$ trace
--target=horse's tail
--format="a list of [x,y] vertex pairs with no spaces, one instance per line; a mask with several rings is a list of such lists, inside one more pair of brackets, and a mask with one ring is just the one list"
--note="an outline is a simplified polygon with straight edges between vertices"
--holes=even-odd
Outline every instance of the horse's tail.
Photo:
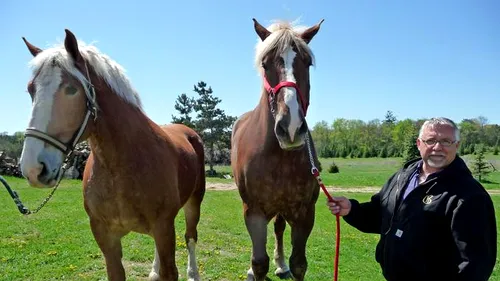
[[202,199],[205,192],[206,187],[205,170],[205,156],[202,138],[197,134],[188,137],[189,142],[190,142],[194,149],[197,155],[198,163],[198,171],[199,175],[197,179],[195,192],[199,194]]

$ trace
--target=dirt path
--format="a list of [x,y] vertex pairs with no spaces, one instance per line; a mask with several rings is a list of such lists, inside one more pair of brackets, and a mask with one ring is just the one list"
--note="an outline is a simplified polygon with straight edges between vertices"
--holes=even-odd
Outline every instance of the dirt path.
[[[346,192],[367,193],[375,193],[379,191],[381,187],[358,187],[340,188],[332,186],[327,186],[327,190],[332,193],[332,197],[335,192]],[[207,183],[207,187],[206,185],[207,190],[223,191],[228,190],[236,190],[237,188],[235,184],[231,183]],[[488,190],[489,193],[493,195],[500,195],[500,190]]]
[[[380,187],[356,187],[344,188],[340,188],[329,186],[327,188],[328,191],[333,193],[338,192],[359,192],[374,193],[380,190]],[[207,187],[206,185],[207,190],[225,191],[226,190],[236,190],[237,188],[235,184],[229,183],[207,183]]]

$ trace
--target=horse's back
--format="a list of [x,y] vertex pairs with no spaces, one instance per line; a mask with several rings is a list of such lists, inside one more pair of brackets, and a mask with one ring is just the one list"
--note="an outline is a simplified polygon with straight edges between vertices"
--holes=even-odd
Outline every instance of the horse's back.
[[199,135],[196,131],[186,125],[173,123],[174,124],[169,124],[160,126],[161,128],[168,136],[174,143],[176,145],[183,149],[190,150],[188,149],[193,148],[193,142],[203,143]]
[[[185,125],[173,123],[173,124],[162,125],[161,128],[176,147],[179,154],[179,185],[182,199],[186,199],[193,193],[203,194],[205,190],[205,162],[203,142],[198,133],[193,129]],[[195,179],[195,188],[194,190],[183,188],[184,185],[191,183]]]

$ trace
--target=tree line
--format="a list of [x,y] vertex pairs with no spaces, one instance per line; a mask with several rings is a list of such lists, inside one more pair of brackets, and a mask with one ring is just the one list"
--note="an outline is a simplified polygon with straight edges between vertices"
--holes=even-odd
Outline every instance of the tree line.
[[1,133],[0,134],[0,151],[2,151],[7,156],[11,158],[15,159],[19,158],[22,152],[23,145],[24,139],[24,133],[22,132],[16,132],[12,135],[9,135],[5,132]]
[[[398,120],[391,111],[387,111],[384,119],[376,119],[367,121],[339,118],[329,124],[325,121],[318,122],[313,128],[311,133],[319,156],[324,158],[333,157],[367,158],[372,157],[405,157],[408,153],[415,154],[415,143],[418,136],[419,130],[425,119],[414,120],[410,119]],[[487,118],[483,116],[470,119],[464,119],[457,123],[460,130],[460,143],[459,154],[464,155],[476,153],[478,145],[482,145],[494,154],[498,154],[500,134],[500,126],[496,124],[488,124]]]
[[[419,130],[425,119],[414,120],[410,119],[398,120],[391,111],[387,111],[383,119],[376,119],[366,122],[361,120],[337,118],[330,125],[325,121],[318,122],[311,130],[312,137],[318,154],[322,158],[341,157],[359,158],[380,157],[403,157],[403,159],[410,159],[419,155],[415,145]],[[213,166],[219,164],[228,165],[230,160],[230,141],[232,125],[238,117],[227,115],[219,106],[221,99],[215,96],[212,88],[203,81],[199,81],[193,88],[195,97],[182,93],[176,99],[174,108],[178,115],[172,114],[172,123],[181,123],[196,130],[200,135],[204,142],[206,154],[206,162],[210,167],[209,173],[215,173]],[[479,145],[487,152],[499,153],[500,126],[496,124],[489,124],[486,117],[480,116],[472,119],[463,119],[457,124],[461,131],[461,144],[459,152],[461,155],[474,154],[478,149]],[[0,132],[0,148],[6,155],[16,159],[20,157],[24,138],[23,132],[16,132],[13,136]]]

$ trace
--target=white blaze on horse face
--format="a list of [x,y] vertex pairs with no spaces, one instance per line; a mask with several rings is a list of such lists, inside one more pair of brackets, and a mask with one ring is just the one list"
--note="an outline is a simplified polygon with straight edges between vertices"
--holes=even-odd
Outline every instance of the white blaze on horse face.
[[[295,134],[298,129],[303,124],[300,117],[299,104],[297,98],[297,92],[295,88],[291,87],[284,87],[283,90],[284,96],[284,100],[289,109],[290,119],[288,130],[291,142],[295,141],[294,140]],[[284,61],[285,81],[296,82],[294,75],[293,63],[296,55],[292,48],[288,48],[281,56]]]
[[[62,81],[62,73],[61,69],[57,67],[45,66],[40,72],[33,82],[36,88],[36,92],[33,99],[31,118],[29,122],[29,127],[34,128],[43,132],[47,132],[48,126],[51,120],[52,110],[55,95]],[[31,181],[35,181],[43,166],[41,165],[39,157],[44,149],[45,143],[41,140],[31,137],[27,137],[24,142],[21,157],[20,164],[23,175],[27,177]],[[63,154],[60,151],[54,148],[48,148],[57,153]],[[43,160],[50,161],[50,159],[58,159],[60,157],[52,157]]]

